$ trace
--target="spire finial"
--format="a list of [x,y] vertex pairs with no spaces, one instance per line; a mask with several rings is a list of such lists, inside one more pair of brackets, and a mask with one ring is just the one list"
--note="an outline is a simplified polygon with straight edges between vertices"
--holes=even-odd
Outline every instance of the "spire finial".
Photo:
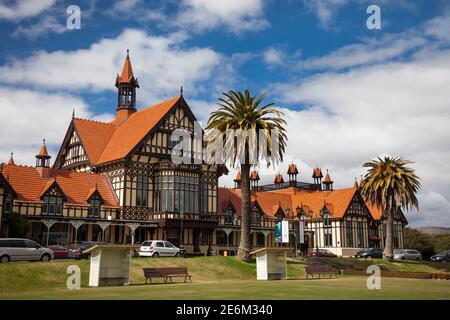
[[46,144],[46,139],[44,137],[43,142],[43,146],[47,145]]
[[180,96],[183,96],[183,87],[181,84],[180,91]]
[[11,152],[11,154],[10,158],[8,162],[8,165],[14,165],[15,164],[14,161],[13,156],[13,152]]
[[127,51],[127,57],[129,57],[129,49],[125,50]]

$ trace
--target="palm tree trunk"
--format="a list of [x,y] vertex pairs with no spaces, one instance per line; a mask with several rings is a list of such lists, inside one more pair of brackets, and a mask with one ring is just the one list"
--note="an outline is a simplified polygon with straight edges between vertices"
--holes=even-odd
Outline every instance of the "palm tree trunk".
[[241,237],[238,255],[241,260],[246,262],[250,262],[251,238],[251,226],[250,203],[250,169],[251,165],[247,163],[245,164],[241,164],[241,204],[242,209],[241,224]]
[[393,210],[389,210],[391,211],[388,213],[386,229],[386,241],[383,255],[385,260],[390,261],[394,260],[393,259]]

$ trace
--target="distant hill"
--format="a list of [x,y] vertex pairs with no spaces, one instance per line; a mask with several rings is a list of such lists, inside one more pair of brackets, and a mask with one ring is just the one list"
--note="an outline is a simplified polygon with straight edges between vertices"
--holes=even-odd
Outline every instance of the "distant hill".
[[416,229],[423,233],[431,235],[438,234],[445,234],[450,233],[450,228],[444,227],[417,227],[419,228],[414,228]]

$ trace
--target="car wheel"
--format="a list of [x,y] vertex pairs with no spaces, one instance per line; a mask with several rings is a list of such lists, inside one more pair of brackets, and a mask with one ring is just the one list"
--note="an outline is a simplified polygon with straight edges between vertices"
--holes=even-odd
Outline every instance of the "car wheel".
[[401,260],[405,260],[405,257],[401,257]]
[[416,257],[416,261],[420,261],[422,260],[418,257],[417,259]]
[[178,251],[175,255],[175,257],[179,257],[179,253]]
[[159,253],[155,252],[152,256],[154,258],[158,258],[159,257]]
[[0,259],[0,263],[9,263],[10,261],[10,257],[6,255],[2,256]]
[[49,262],[51,260],[51,256],[47,254],[43,254],[45,255],[42,255],[41,260],[43,262]]

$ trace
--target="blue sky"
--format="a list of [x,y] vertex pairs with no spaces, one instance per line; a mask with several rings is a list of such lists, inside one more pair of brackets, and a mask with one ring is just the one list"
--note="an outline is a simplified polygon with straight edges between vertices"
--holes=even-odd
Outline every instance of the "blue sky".
[[[259,168],[263,182],[270,182],[277,171],[284,173],[289,162],[294,161],[299,165],[302,180],[309,181],[312,168],[317,164],[330,171],[336,187],[349,187],[363,172],[360,164],[377,156],[386,154],[404,156],[415,161],[416,170],[424,181],[420,195],[421,210],[410,214],[411,225],[450,225],[450,178],[443,174],[450,170],[449,130],[450,72],[450,7],[447,1],[284,0],[211,1],[207,0],[159,1],[92,1],[30,0],[0,1],[0,95],[0,159],[5,162],[13,151],[17,162],[30,165],[42,138],[46,138],[53,156],[57,151],[74,109],[78,117],[107,121],[114,117],[116,98],[115,75],[120,72],[127,47],[141,87],[138,91],[138,106],[142,108],[178,94],[181,84],[189,104],[199,119],[205,121],[223,90],[249,88],[254,91],[268,91],[271,99],[286,113],[289,140],[285,163],[272,169]],[[73,3],[81,8],[81,30],[67,30],[66,9]],[[381,9],[381,30],[368,30],[366,7],[376,3]],[[234,176],[232,172],[219,183],[228,186]]]

